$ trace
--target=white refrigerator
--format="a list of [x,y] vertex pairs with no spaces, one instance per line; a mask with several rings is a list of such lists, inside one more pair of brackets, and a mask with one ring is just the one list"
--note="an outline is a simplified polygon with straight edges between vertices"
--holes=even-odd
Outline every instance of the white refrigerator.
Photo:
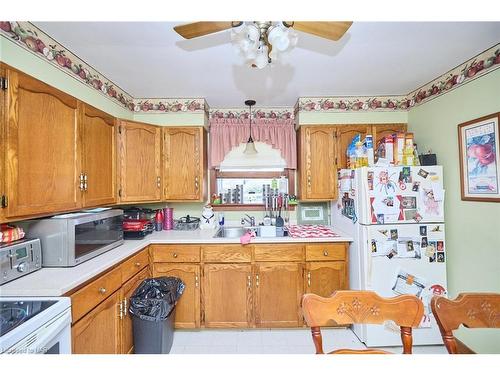
[[[422,345],[442,344],[441,336],[436,322],[431,312],[429,302],[433,295],[447,295],[446,276],[446,262],[447,252],[445,239],[443,174],[441,166],[392,166],[390,167],[365,167],[353,170],[341,170],[339,177],[339,200],[332,203],[332,226],[352,236],[354,240],[351,244],[349,259],[350,289],[359,290],[372,290],[384,297],[392,297],[402,294],[413,294],[420,298],[424,304],[425,314],[419,328],[413,329],[413,345]],[[354,325],[353,329],[358,338],[369,347],[401,346],[400,330],[393,322],[389,321],[382,325]]]

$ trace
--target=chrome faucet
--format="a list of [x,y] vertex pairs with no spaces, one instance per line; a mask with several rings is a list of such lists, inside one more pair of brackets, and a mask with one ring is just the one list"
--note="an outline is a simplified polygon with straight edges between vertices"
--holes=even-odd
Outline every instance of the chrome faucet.
[[248,217],[248,219],[244,217],[241,220],[241,224],[244,225],[246,221],[250,226],[254,227],[255,225],[255,217],[247,214],[244,215]]

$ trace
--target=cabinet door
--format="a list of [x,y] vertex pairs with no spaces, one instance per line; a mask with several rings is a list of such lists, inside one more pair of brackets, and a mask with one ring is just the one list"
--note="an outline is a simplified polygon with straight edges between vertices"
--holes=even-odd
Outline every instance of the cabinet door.
[[184,200],[201,201],[204,199],[205,173],[204,153],[206,152],[204,145],[204,130],[200,127],[174,127],[163,129],[164,135],[164,146],[163,150],[164,162],[163,172],[164,178],[164,198],[167,200]]
[[255,265],[255,277],[254,281],[255,301],[255,323],[256,327],[297,327],[302,324],[300,317],[300,301],[303,291],[302,264],[298,263],[261,263]]
[[337,193],[337,168],[335,164],[336,147],[335,136],[335,129],[332,127],[318,126],[308,126],[301,130],[301,140],[304,146],[300,148],[304,154],[302,161],[301,186],[300,200],[327,200],[336,199]]
[[[7,107],[7,99],[6,90],[0,90],[0,223],[6,222],[5,215],[4,200],[6,196],[5,185],[5,171],[6,165],[5,163],[7,159],[6,157],[5,144],[6,119]],[[6,74],[4,66],[0,65],[0,78],[6,78]]]
[[82,104],[82,123],[83,161],[82,170],[85,178],[84,203],[85,207],[111,204],[116,202],[116,193],[115,189],[116,183],[116,144],[115,119],[111,116],[86,104]]
[[407,124],[401,123],[396,123],[392,124],[372,124],[372,131],[374,142],[374,149],[379,141],[384,137],[391,134],[399,132],[406,132],[407,128]]
[[185,283],[185,288],[183,293],[176,306],[175,317],[175,328],[196,328],[200,327],[200,318],[201,314],[200,307],[200,266],[191,264],[167,263],[154,263],[154,277],[169,276],[180,278]]
[[347,168],[347,149],[352,140],[357,134],[361,134],[362,141],[366,136],[366,135],[371,133],[371,125],[339,125],[336,127],[337,151],[337,168],[340,169]]
[[76,354],[120,354],[121,324],[120,307],[121,295],[121,291],[118,290],[73,325],[71,334],[72,338],[72,352]]
[[161,187],[160,166],[160,152],[161,132],[159,127],[127,121],[121,121],[119,129],[120,147],[120,154],[119,158],[120,166],[120,189],[119,193],[121,202],[130,202],[151,201],[160,200]]
[[247,264],[208,264],[204,265],[203,286],[204,323],[206,327],[250,327],[252,324],[252,278],[251,265]]
[[306,262],[306,293],[313,293],[325,297],[329,297],[335,290],[343,290],[348,287],[346,270],[344,261],[331,261],[329,262]]
[[8,123],[6,132],[7,164],[5,176],[8,200],[7,217],[35,215],[75,209],[81,206],[81,192],[79,188],[80,158],[79,119],[76,99],[20,72],[8,70]]
[[146,267],[122,286],[122,294],[123,298],[122,302],[123,310],[122,331],[121,338],[121,354],[129,354],[133,352],[133,329],[132,318],[128,310],[130,304],[129,300],[131,296],[135,290],[144,279],[151,277],[151,273],[149,267]]

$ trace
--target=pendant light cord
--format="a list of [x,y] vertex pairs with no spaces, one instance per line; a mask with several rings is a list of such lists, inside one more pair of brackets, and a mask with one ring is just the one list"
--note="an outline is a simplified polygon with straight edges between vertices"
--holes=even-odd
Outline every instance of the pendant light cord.
[[252,118],[252,113],[251,109],[252,107],[250,104],[249,108],[250,108],[249,112],[250,110],[250,119],[249,117],[250,121],[250,139],[253,141],[251,130]]

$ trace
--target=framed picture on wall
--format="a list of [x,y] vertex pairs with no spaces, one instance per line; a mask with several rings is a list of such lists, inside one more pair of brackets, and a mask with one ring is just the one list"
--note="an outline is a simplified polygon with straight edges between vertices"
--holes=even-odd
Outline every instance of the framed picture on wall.
[[461,194],[462,200],[500,202],[500,149],[499,132],[500,112],[499,112],[460,124],[458,126],[459,147],[461,182]]

